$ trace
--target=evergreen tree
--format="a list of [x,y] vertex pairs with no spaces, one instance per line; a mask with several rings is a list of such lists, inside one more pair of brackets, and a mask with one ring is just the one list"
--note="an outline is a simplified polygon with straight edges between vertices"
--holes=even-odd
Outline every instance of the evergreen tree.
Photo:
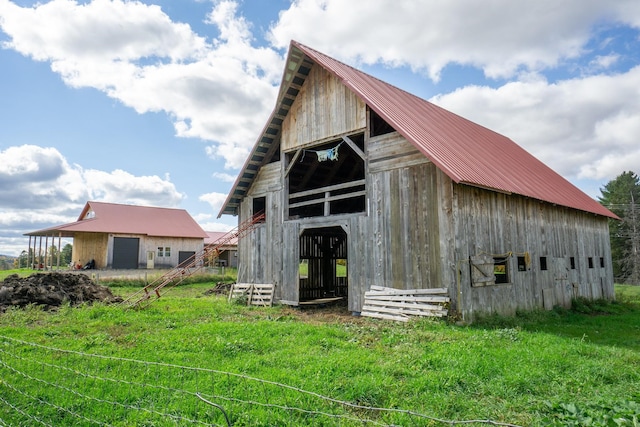
[[615,278],[630,284],[640,284],[640,179],[633,171],[623,173],[605,185],[601,190],[602,195],[599,199],[600,203],[619,216],[621,220],[609,220],[613,266],[613,270]]

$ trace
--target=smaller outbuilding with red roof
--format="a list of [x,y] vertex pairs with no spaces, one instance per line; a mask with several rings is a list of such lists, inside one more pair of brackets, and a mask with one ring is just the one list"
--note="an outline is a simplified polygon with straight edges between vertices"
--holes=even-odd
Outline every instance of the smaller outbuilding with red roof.
[[[147,268],[173,268],[203,249],[205,240],[209,236],[184,209],[178,209],[120,204],[89,201],[82,210],[77,221],[25,234],[30,236],[30,254],[37,254],[43,253],[42,240],[45,239],[44,248],[53,246],[63,238],[74,238],[72,259],[74,264],[84,266],[93,259],[96,268],[128,269]],[[56,265],[56,260],[51,260],[49,264]]]
[[207,237],[204,242],[205,246],[217,247],[217,259],[214,261],[220,266],[237,268],[238,264],[238,237],[230,237],[228,232],[217,232],[207,231]]

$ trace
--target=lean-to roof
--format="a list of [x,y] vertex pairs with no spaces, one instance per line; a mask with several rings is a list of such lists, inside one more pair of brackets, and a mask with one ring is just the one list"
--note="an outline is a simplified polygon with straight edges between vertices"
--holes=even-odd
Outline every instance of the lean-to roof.
[[229,232],[224,232],[206,231],[208,237],[204,241],[204,245],[214,245],[224,243],[225,246],[237,246],[238,242],[238,237],[236,236],[229,239]]
[[510,139],[502,135],[444,109],[299,43],[292,40],[276,105],[219,214],[237,214],[237,209],[261,166],[278,141],[281,125],[312,66],[316,64],[331,73],[456,183],[474,186],[509,194],[516,194],[546,202],[608,217],[617,218],[614,214],[548,167]]

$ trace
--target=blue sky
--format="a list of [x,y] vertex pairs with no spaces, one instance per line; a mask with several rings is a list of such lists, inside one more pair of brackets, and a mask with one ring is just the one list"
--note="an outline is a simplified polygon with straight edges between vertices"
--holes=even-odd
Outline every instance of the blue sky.
[[497,1],[453,0],[446,1],[378,0],[359,2],[344,0],[290,0],[42,1],[0,1],[0,254],[16,255],[28,245],[24,233],[75,220],[87,200],[184,208],[209,232],[231,229],[237,218],[216,216],[238,171],[274,105],[289,41],[294,39],[510,137],[594,198],[605,183],[627,170],[640,171],[640,3],[636,0]]

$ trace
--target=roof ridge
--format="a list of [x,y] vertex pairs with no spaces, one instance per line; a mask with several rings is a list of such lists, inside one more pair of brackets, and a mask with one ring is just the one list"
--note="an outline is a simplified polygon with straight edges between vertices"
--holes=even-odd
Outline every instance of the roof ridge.
[[[421,101],[427,102],[437,107],[437,105],[432,103],[431,102],[393,84],[385,81],[371,74],[365,72],[361,70],[338,59],[329,56],[319,51],[294,40],[290,41],[302,50],[304,51],[307,50],[311,51],[318,55],[339,63],[344,66],[349,68],[358,73],[363,74],[378,81],[383,84],[389,86],[406,93],[408,95]],[[350,80],[340,77],[341,81],[348,81]]]

